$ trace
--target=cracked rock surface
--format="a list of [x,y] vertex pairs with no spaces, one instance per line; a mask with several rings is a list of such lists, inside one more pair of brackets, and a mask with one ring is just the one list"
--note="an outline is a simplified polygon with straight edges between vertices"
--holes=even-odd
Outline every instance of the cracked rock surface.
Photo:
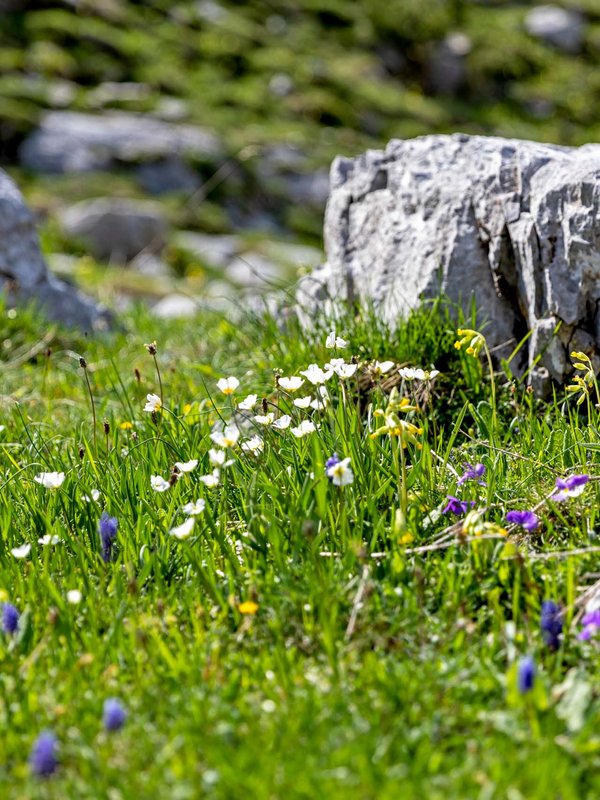
[[600,346],[600,144],[571,148],[510,139],[457,134],[425,136],[410,140],[392,140],[384,151],[369,151],[354,159],[337,157],[332,164],[324,231],[326,262],[301,282],[298,293],[299,308],[312,315],[319,307],[334,312],[339,303],[370,304],[392,326],[422,299],[444,294],[468,311],[474,298],[480,326],[501,357],[507,356],[528,332],[532,332],[512,369],[519,374],[530,368],[529,380],[540,393],[548,390],[550,379],[563,382],[570,371],[569,350],[578,349],[597,356]]

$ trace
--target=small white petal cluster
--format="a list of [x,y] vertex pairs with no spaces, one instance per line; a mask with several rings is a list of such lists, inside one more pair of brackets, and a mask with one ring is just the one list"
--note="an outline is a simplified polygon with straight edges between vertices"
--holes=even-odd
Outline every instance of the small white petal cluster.
[[274,412],[269,412],[264,415],[255,415],[253,419],[256,423],[260,425],[267,426],[271,425],[274,421]]
[[354,480],[354,475],[350,465],[351,459],[348,457],[334,464],[326,469],[326,474],[335,486],[342,486],[352,484]]
[[217,450],[212,447],[209,451],[209,460],[212,465],[221,468],[226,468],[234,464],[234,459],[227,459],[227,455],[225,450]]
[[272,427],[281,430],[285,430],[290,426],[291,422],[291,416],[287,415],[283,415],[273,422]]
[[183,540],[188,538],[192,534],[195,524],[195,520],[193,516],[190,516],[185,522],[180,525],[173,528],[168,533],[179,540]]
[[304,397],[294,399],[293,404],[297,407],[303,409],[310,407],[313,398],[309,395]]
[[171,484],[161,476],[157,475],[151,475],[151,486],[154,491],[159,492],[164,492],[169,489]]
[[249,453],[253,455],[257,455],[261,453],[264,449],[264,442],[257,434],[241,444],[241,449],[245,452]]
[[176,462],[174,465],[178,472],[183,473],[187,473],[192,471],[196,467],[198,463],[198,459],[193,459],[187,462]]
[[156,394],[148,393],[146,399],[147,401],[144,407],[144,412],[157,413],[162,409],[162,402],[160,397]]
[[414,380],[430,380],[436,377],[439,373],[439,371],[434,369],[430,371],[428,371],[418,368],[413,368],[405,367],[398,370],[399,375],[404,379],[409,381]]
[[35,476],[34,480],[45,488],[53,490],[60,488],[65,479],[65,472],[42,472]]
[[258,396],[255,394],[250,394],[243,400],[237,406],[239,410],[251,410],[256,404],[258,400]]
[[38,543],[43,546],[54,545],[61,543],[63,541],[56,535],[47,534],[42,537],[38,538]]
[[342,338],[337,336],[335,330],[329,333],[326,339],[325,346],[328,349],[334,349],[332,348],[342,349],[347,346],[347,341]]
[[201,498],[197,500],[186,504],[181,508],[182,512],[188,516],[197,516],[203,513],[205,509],[206,504],[204,499]]
[[220,481],[220,470],[216,468],[211,473],[199,477],[200,482],[201,482],[208,488],[215,488],[219,485]]
[[76,605],[80,603],[83,597],[81,591],[77,590],[78,589],[68,590],[66,594],[67,601],[71,604]]
[[210,435],[211,440],[219,447],[224,448],[234,448],[239,438],[240,432],[236,425],[227,425],[223,431],[213,431]]
[[311,384],[316,385],[322,384],[329,380],[334,375],[333,369],[328,369],[324,370],[316,364],[312,363],[306,370],[300,372],[300,374],[304,375]]
[[239,380],[233,376],[221,379],[217,382],[217,386],[223,394],[227,395],[231,395],[236,391],[240,384]]
[[90,495],[85,494],[82,496],[82,500],[87,503],[94,502],[98,502],[101,495],[99,490],[95,488],[91,490]]
[[315,431],[316,427],[312,421],[308,420],[304,420],[296,427],[291,428],[292,434],[297,438],[301,438]]
[[26,558],[29,554],[31,550],[31,543],[25,543],[20,546],[15,548],[12,548],[10,552],[14,557],[18,559],[22,559]]
[[299,377],[281,377],[277,380],[280,387],[289,392],[294,392],[298,390],[304,384],[304,380]]
[[373,365],[371,365],[371,371],[374,376],[378,377],[389,372],[396,364],[392,361],[387,360],[383,362],[375,361]]

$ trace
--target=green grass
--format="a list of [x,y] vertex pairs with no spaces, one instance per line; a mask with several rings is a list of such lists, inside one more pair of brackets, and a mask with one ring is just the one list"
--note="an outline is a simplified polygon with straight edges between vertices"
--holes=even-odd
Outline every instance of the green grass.
[[[138,309],[122,319],[128,332],[95,341],[45,325],[34,313],[3,314],[0,392],[0,591],[22,614],[16,635],[0,635],[0,787],[6,798],[338,798],[596,798],[599,792],[598,647],[577,639],[581,595],[597,577],[598,489],[592,480],[581,496],[559,504],[549,499],[556,478],[576,473],[598,474],[600,439],[596,409],[579,415],[572,396],[544,404],[498,372],[494,405],[486,366],[454,348],[455,329],[442,302],[422,309],[392,334],[367,315],[337,323],[349,346],[336,356],[357,357],[359,378],[328,381],[331,404],[322,411],[299,411],[275,385],[275,370],[294,376],[314,361],[321,365],[333,355],[324,346],[326,328],[310,335],[265,318],[232,323],[212,316],[157,326],[148,312]],[[264,452],[255,457],[236,447],[216,489],[207,489],[198,478],[212,470],[208,454],[213,423],[232,418],[231,402],[215,385],[228,374],[240,379],[237,400],[254,391],[270,410],[313,419],[318,429],[304,438],[263,427]],[[431,386],[406,382],[398,387],[419,409],[400,416],[421,427],[420,448],[408,443],[404,473],[397,439],[369,434],[382,423],[372,412],[388,404],[390,381],[368,378],[368,366],[375,360],[442,370]],[[27,762],[32,743],[43,729],[53,730],[60,742],[60,768],[48,781],[32,777]],[[448,494],[474,501],[493,536],[464,536],[456,519],[441,514]],[[540,603],[550,597],[565,608],[564,639],[556,653],[545,647],[539,629]],[[509,509],[531,508],[539,503],[540,529],[499,535]],[[115,559],[103,562],[97,526],[102,509],[119,520]],[[102,731],[102,703],[108,697],[119,697],[130,713],[124,728],[112,734]],[[168,531],[185,520],[180,506],[203,496],[207,504],[189,539],[178,541]],[[333,452],[351,459],[354,483],[336,487],[325,477],[325,462]],[[143,345],[156,339],[165,410],[154,418],[143,410],[147,394],[160,392],[153,359]],[[515,682],[518,658],[532,653],[538,668],[534,691],[521,695]],[[151,490],[150,475],[170,476],[176,460],[200,462],[163,494]],[[456,483],[465,463],[484,463],[486,485]],[[59,490],[46,490],[32,479],[42,471],[65,471],[66,478]],[[95,430],[81,357],[85,357],[97,421]],[[16,559],[10,550],[30,542],[29,557]],[[54,547],[37,543],[46,534],[62,539]],[[83,593],[79,605],[66,600],[73,588]],[[242,614],[247,600],[259,606],[255,614]],[[95,488],[101,493],[97,503],[83,500]],[[242,440],[257,431],[248,422]]]

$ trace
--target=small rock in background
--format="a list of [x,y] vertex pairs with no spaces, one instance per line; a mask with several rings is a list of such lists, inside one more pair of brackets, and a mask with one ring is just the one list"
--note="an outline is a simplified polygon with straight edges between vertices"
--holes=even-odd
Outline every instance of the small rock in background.
[[137,168],[137,177],[142,188],[150,194],[157,195],[172,192],[179,192],[192,193],[200,187],[202,182],[199,174],[189,167],[182,161],[174,156],[154,162],[143,164]]
[[275,288],[280,285],[285,273],[281,266],[260,253],[253,251],[248,251],[235,257],[225,269],[225,276],[233,283],[244,288],[261,288],[265,289],[271,287]]
[[89,248],[96,259],[122,263],[131,260],[143,250],[155,253],[159,252],[164,248],[167,232],[167,224],[159,209],[150,203],[139,201],[104,198],[83,201],[69,208],[61,214],[60,221],[63,228],[68,235],[81,239]]
[[233,235],[214,235],[198,233],[190,231],[179,231],[172,237],[172,244],[177,247],[188,252],[204,264],[218,268],[226,267],[243,248],[243,242],[240,237]]
[[576,54],[581,51],[584,33],[583,18],[579,12],[565,9],[551,5],[544,5],[532,9],[525,18],[525,29],[531,35],[547,43],[568,54]]
[[35,172],[48,173],[62,173],[109,170],[119,163],[137,163],[175,157],[188,158],[200,161],[215,161],[221,158],[223,151],[222,145],[216,136],[207,130],[192,125],[175,125],[148,115],[120,112],[109,112],[99,115],[62,111],[53,111],[43,116],[40,128],[27,137],[20,148],[19,155],[22,166]]
[[151,252],[142,252],[130,261],[128,265],[129,269],[147,277],[169,280],[173,278],[173,272],[171,268],[168,264],[155,254]]
[[192,318],[197,314],[201,306],[199,301],[187,295],[175,293],[165,296],[157,303],[152,307],[153,315],[161,319]]
[[436,45],[429,62],[428,81],[431,90],[435,95],[451,96],[457,94],[464,84],[466,76],[466,59],[472,48],[471,40],[464,33],[454,32],[449,34],[440,42]]

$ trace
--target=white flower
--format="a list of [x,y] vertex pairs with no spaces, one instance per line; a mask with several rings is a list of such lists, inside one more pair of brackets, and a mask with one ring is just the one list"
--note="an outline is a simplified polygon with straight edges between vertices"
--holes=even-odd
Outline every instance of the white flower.
[[38,543],[44,546],[55,545],[63,541],[56,535],[47,534],[42,537],[38,539]]
[[255,415],[253,419],[256,422],[261,425],[265,425],[265,426],[273,424],[274,420],[274,412],[269,412],[265,415]]
[[153,412],[157,413],[161,411],[162,406],[162,402],[159,396],[155,394],[149,393],[147,396],[147,401],[144,407],[144,412]]
[[350,464],[350,458],[348,457],[334,464],[326,469],[326,474],[335,486],[340,486],[348,485],[353,483],[354,477]]
[[329,394],[325,386],[320,386],[317,388],[317,392],[321,399],[318,397],[311,401],[310,405],[313,409],[318,411],[323,410],[329,405]]
[[225,468],[230,466],[234,463],[234,459],[226,459],[226,454],[224,450],[218,450],[211,448],[209,451],[209,460],[212,465],[222,468]]
[[304,383],[303,379],[299,377],[280,377],[278,381],[279,385],[285,390],[290,392],[294,392],[298,390]]
[[297,427],[291,428],[291,432],[295,437],[300,438],[309,434],[315,431],[316,427],[312,421],[308,420],[303,420]]
[[212,472],[206,475],[200,476],[199,480],[208,488],[214,488],[219,485],[220,477],[220,470],[215,468]]
[[195,521],[194,517],[190,516],[185,522],[180,525],[173,528],[169,531],[169,534],[180,540],[186,539],[190,536],[192,532],[194,527]]
[[350,378],[354,375],[357,369],[357,364],[346,363],[343,359],[337,359],[334,361],[341,361],[341,363],[333,364],[333,360],[330,364],[333,368],[335,373],[342,379]]
[[256,404],[258,400],[258,396],[255,394],[250,394],[243,400],[238,404],[238,409],[243,410],[251,410]]
[[288,428],[291,422],[291,417],[288,415],[283,415],[273,423],[273,427],[280,430],[284,430]]
[[211,440],[218,446],[224,448],[230,447],[230,448],[234,447],[238,440],[240,435],[240,432],[236,425],[227,425],[223,431],[213,431],[210,435]]
[[69,590],[66,595],[67,601],[71,604],[76,605],[80,603],[82,599],[82,594],[79,590],[75,589],[73,590]]
[[14,557],[18,559],[22,559],[26,558],[29,554],[31,550],[31,543],[25,543],[20,546],[15,548],[12,548],[10,552]]
[[198,463],[198,459],[193,459],[187,462],[175,462],[175,468],[181,473],[187,473],[192,471],[196,467]]
[[242,443],[241,447],[244,452],[248,452],[254,455],[257,455],[264,450],[264,442],[257,434],[246,441]]
[[347,345],[347,341],[340,337],[337,337],[335,331],[331,331],[328,335],[326,339],[325,346],[328,349],[338,348],[341,349],[345,348]]
[[239,386],[239,380],[233,376],[221,379],[217,382],[217,386],[221,391],[224,395],[232,395]]
[[5,426],[4,425],[0,425],[0,432],[4,431],[5,430]]
[[57,489],[61,486],[65,479],[65,472],[42,472],[35,476],[34,480],[43,486],[48,489]]
[[406,367],[398,370],[399,375],[406,380],[427,380],[432,379],[439,374],[438,370],[425,371],[425,370],[418,368],[412,368]]
[[170,488],[170,483],[161,476],[157,476],[153,475],[151,478],[151,488],[158,492],[164,492]]
[[204,499],[201,498],[193,502],[190,502],[184,505],[181,510],[188,516],[196,516],[202,514],[205,509],[206,504]]
[[92,489],[90,495],[91,493],[91,497],[86,494],[82,496],[83,501],[88,503],[93,502],[98,502],[101,495],[99,489]]
[[377,377],[381,375],[385,374],[391,370],[395,365],[393,361],[385,361],[383,362],[375,361],[371,368],[372,373]]
[[322,370],[318,365],[313,363],[305,370],[300,373],[306,377],[313,385],[324,383],[332,377],[333,373],[333,369],[326,369],[326,371]]
[[303,397],[294,399],[293,403],[297,408],[305,409],[309,407],[312,401],[312,397],[310,395]]

